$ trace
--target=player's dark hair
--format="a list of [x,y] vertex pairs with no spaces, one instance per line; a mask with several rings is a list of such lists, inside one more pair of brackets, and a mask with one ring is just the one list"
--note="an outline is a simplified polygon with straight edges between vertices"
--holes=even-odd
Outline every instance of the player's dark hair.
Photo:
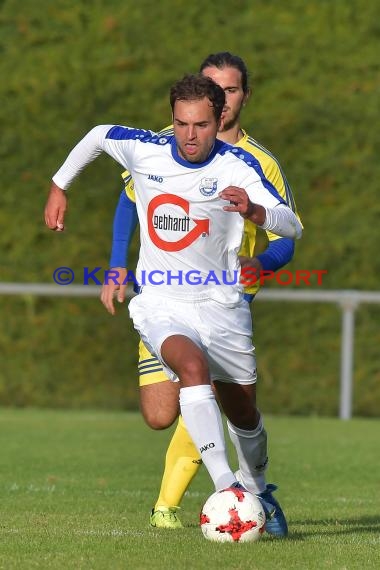
[[200,100],[206,97],[209,99],[213,107],[214,114],[217,121],[220,119],[225,103],[225,95],[224,90],[211,79],[200,74],[186,75],[172,86],[170,90],[170,103],[173,113],[174,111],[174,103],[179,100],[184,101]]
[[205,68],[210,67],[217,67],[218,69],[222,69],[226,67],[232,67],[237,69],[241,74],[241,79],[243,92],[246,94],[249,90],[248,83],[248,71],[246,66],[243,60],[239,56],[231,54],[230,52],[220,52],[208,55],[202,63],[201,63],[199,71],[202,72]]

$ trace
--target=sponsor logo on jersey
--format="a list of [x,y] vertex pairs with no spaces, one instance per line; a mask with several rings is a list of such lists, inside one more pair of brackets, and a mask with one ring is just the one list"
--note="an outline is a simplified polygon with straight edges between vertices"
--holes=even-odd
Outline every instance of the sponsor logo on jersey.
[[206,196],[210,196],[214,194],[217,190],[217,182],[218,182],[217,178],[210,178],[204,177],[206,178],[202,178],[201,183],[199,189],[202,195]]
[[[147,217],[149,235],[152,241],[159,249],[172,252],[182,250],[190,245],[201,236],[204,237],[209,235],[209,219],[195,219],[190,217],[190,205],[188,201],[179,196],[171,194],[162,194],[152,199],[148,206]],[[186,216],[159,215],[155,214],[156,209],[167,204],[179,206],[185,212]],[[176,241],[167,241],[158,235],[157,230],[166,230],[186,233],[186,235]],[[195,225],[190,230],[190,221]]]
[[163,181],[163,177],[152,174],[149,174],[148,176],[148,180],[151,180],[155,182],[162,183]]
[[155,215],[153,218],[153,227],[156,229],[161,229],[165,230],[186,232],[190,231],[190,220],[189,216],[177,217],[169,215]]

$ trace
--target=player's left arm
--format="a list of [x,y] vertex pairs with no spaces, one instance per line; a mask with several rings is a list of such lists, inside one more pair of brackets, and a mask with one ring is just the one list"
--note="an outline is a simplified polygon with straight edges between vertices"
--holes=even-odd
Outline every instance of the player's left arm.
[[[255,265],[259,262],[262,271],[276,271],[284,266],[292,260],[295,250],[295,241],[289,238],[280,238],[272,232],[267,231],[268,245],[264,251],[255,256]],[[278,161],[272,157],[268,157],[263,166],[263,171],[265,176],[274,187],[287,204],[293,211],[302,225],[297,209],[291,188],[283,171]]]
[[[224,190],[220,195],[223,199],[229,200],[231,205],[223,207],[227,211],[237,211],[246,219],[248,219],[266,231],[269,241],[273,241],[279,237],[291,239],[289,241],[270,246],[269,256],[263,259],[264,264],[271,264],[271,271],[277,269],[287,263],[294,254],[294,244],[290,242],[301,237],[303,227],[297,212],[295,202],[288,182],[278,162],[268,155],[262,163],[252,155],[253,169],[260,178],[252,184],[246,179],[248,186],[244,184],[242,188],[232,186]],[[262,265],[261,260],[256,260],[258,265]]]
[[[274,195],[270,195],[265,196],[265,188],[260,200],[263,204],[253,203],[245,189],[234,186],[229,186],[220,193],[219,197],[230,202],[230,204],[222,207],[225,211],[234,212],[238,212],[242,217],[251,221],[261,228],[265,230],[271,231],[277,235],[294,239],[299,239],[302,234],[302,226],[294,212],[285,204],[284,200],[279,197],[275,190]],[[258,190],[264,190],[260,186]],[[258,197],[261,194],[257,192]]]

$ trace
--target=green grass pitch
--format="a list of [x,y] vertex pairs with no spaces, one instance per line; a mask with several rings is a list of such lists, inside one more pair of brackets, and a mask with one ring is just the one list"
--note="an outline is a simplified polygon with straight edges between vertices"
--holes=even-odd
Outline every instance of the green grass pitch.
[[202,504],[213,489],[204,467],[194,480],[183,501],[181,518],[186,528],[180,531],[159,531],[148,526],[149,513],[158,490],[166,445],[172,431],[154,432],[145,427],[139,413],[22,410],[2,409],[0,416],[0,569],[18,569],[140,569],[259,570],[284,569],[294,570],[331,569],[335,570],[378,569],[380,564],[380,422],[375,420],[340,421],[336,419],[266,417],[271,459],[267,480],[279,484],[278,496],[288,517],[290,536],[284,541],[265,536],[256,544],[220,544],[206,542],[198,526],[198,514]]

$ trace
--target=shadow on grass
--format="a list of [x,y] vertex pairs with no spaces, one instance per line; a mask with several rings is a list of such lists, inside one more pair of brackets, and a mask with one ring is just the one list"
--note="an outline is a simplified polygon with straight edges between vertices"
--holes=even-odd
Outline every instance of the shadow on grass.
[[[308,537],[320,535],[327,536],[331,536],[357,534],[357,532],[380,535],[380,516],[363,516],[363,517],[347,519],[347,518],[339,520],[335,518],[315,520],[293,520],[289,521],[289,535],[282,540],[300,541]],[[199,524],[192,523],[184,525],[188,528],[199,528]],[[269,535],[265,532],[265,538],[271,540],[280,540],[277,538]],[[307,528],[301,531],[294,530],[292,529],[299,525]]]
[[[327,536],[357,534],[358,532],[379,535],[380,531],[380,516],[363,516],[356,518],[347,518],[341,519],[333,518],[329,519],[311,520],[293,520],[289,521],[290,533],[287,540],[301,540],[306,537],[321,534]],[[292,531],[292,527],[298,525],[308,527],[304,530],[300,531]],[[318,529],[312,528],[317,526]]]

